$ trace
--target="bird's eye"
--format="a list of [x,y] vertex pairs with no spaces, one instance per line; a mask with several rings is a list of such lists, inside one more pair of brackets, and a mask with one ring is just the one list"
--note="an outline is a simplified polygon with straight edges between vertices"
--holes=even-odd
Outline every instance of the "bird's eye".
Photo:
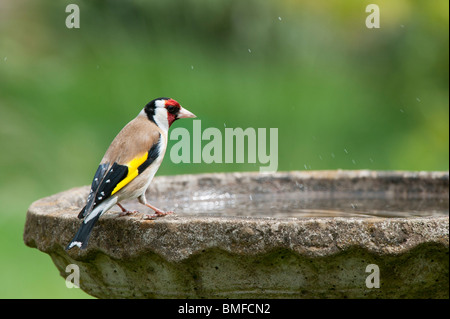
[[171,113],[176,113],[177,109],[175,106],[171,105],[170,104],[167,108],[168,112]]

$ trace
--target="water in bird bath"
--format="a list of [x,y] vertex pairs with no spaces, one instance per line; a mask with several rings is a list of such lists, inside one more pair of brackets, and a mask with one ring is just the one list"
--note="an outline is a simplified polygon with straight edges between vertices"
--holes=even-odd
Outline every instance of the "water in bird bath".
[[[339,171],[282,172],[269,175],[254,173],[213,174],[172,176],[160,177],[155,184],[155,188],[148,190],[146,197],[149,202],[164,210],[173,210],[179,216],[238,216],[287,218],[336,217],[414,217],[449,216],[448,172],[400,172],[378,171]],[[137,210],[145,214],[152,212],[135,201],[129,203],[126,207],[131,210]]]
[[[173,210],[180,216],[240,216],[286,218],[327,217],[412,217],[449,216],[449,198],[423,198],[419,197],[409,198],[391,198],[374,194],[368,194],[368,196],[349,196],[352,194],[310,194],[306,195],[292,194],[273,195],[263,194],[237,195],[226,193],[221,195],[213,194],[205,194],[179,200],[156,200],[151,203],[162,209]],[[149,213],[146,208],[138,204],[130,203],[127,208]]]

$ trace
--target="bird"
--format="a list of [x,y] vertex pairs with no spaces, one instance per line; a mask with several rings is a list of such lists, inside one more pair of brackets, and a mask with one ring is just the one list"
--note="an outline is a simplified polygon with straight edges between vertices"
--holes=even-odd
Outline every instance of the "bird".
[[124,127],[113,140],[103,157],[94,176],[86,203],[78,215],[78,219],[84,219],[78,231],[66,247],[67,251],[76,246],[82,249],[87,249],[89,238],[95,224],[101,216],[116,204],[122,211],[121,215],[126,215],[134,212],[129,211],[120,203],[124,200],[138,199],[140,203],[152,209],[156,213],[152,215],[144,215],[145,219],[153,219],[173,213],[164,211],[148,203],[145,195],[146,191],[163,160],[166,151],[168,139],[168,131],[173,122],[182,118],[196,118],[194,114],[184,108],[175,99],[163,97],[152,100],[146,104],[139,114]]

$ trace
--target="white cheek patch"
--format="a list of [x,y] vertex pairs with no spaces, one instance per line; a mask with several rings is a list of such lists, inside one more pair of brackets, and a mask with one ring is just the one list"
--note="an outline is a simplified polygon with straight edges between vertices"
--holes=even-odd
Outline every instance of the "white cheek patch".
[[156,108],[164,108],[165,106],[165,100],[158,100],[154,102],[156,103],[155,104]]
[[159,127],[166,132],[168,132],[169,126],[167,114],[167,110],[163,107],[164,108],[159,108],[159,107],[155,109],[155,113],[154,118],[155,121],[158,126]]

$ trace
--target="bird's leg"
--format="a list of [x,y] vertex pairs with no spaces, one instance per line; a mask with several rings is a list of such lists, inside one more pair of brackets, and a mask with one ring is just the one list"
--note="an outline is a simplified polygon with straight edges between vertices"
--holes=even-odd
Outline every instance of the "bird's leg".
[[138,211],[130,211],[125,208],[119,203],[117,203],[117,207],[118,206],[121,208],[122,212],[120,213],[119,214],[120,217],[132,214],[138,213]]
[[150,208],[155,211],[155,214],[151,215],[148,214],[144,215],[144,219],[154,219],[158,217],[161,217],[166,215],[173,214],[173,211],[169,211],[165,212],[162,210],[152,205],[147,203],[145,196],[146,195],[141,195],[143,196],[138,197],[139,202],[144,205]]

